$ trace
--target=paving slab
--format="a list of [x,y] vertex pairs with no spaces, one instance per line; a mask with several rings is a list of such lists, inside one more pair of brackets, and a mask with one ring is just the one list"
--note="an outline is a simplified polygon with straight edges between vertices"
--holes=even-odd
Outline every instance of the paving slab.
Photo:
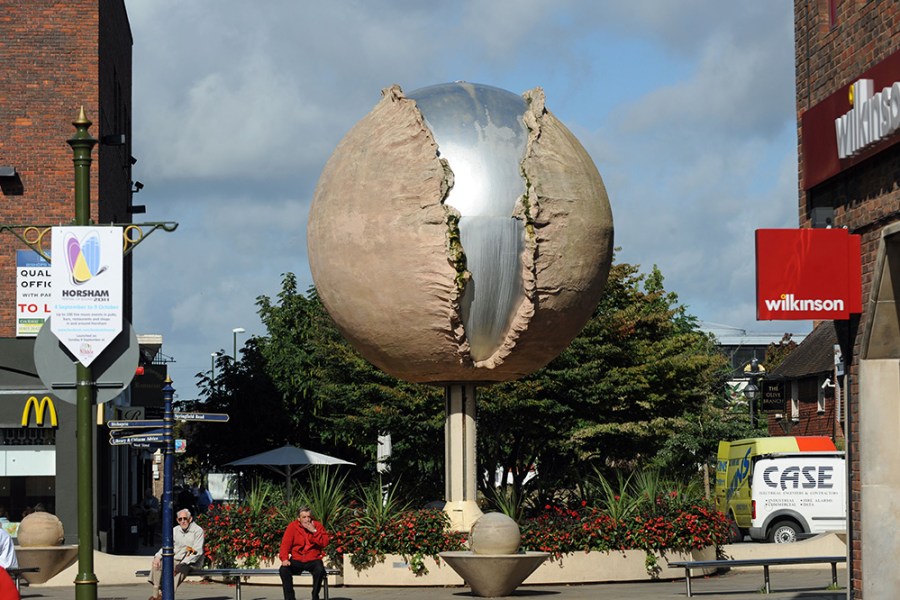
[[[757,572],[750,571],[732,572],[692,579],[693,597],[702,600],[724,599],[729,600],[843,600],[846,596],[847,568],[838,569],[839,590],[827,590],[831,580],[831,568],[780,571],[772,567],[770,576],[772,593],[762,595],[763,575],[761,567]],[[510,598],[537,600],[592,600],[596,599],[625,600],[645,599],[664,600],[686,598],[686,586],[683,579],[671,581],[547,586],[520,586]],[[461,600],[473,597],[467,587],[334,587],[330,588],[330,600]],[[205,582],[188,580],[176,591],[177,600],[234,600],[234,586],[218,582]],[[148,583],[105,585],[101,582],[98,588],[98,600],[147,600],[152,590]],[[23,600],[73,600],[75,596],[75,585],[65,586],[42,586],[22,587],[21,594]],[[245,583],[242,587],[242,600],[283,600],[280,586]],[[304,600],[309,597],[309,588],[297,586],[296,590],[297,600]]]

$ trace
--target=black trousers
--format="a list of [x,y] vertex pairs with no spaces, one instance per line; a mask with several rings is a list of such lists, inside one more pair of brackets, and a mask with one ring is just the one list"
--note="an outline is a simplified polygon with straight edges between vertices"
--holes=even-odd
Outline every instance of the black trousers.
[[322,560],[317,560],[306,562],[299,561],[291,559],[289,566],[281,566],[279,569],[279,574],[282,581],[284,600],[295,600],[295,596],[293,588],[293,576],[301,573],[307,571],[311,573],[313,579],[312,594],[312,598],[318,599],[322,581],[325,575],[325,568]]

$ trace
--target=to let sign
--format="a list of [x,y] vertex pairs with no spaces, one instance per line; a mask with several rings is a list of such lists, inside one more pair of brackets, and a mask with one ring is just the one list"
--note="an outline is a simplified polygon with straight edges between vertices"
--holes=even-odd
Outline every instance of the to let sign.
[[762,320],[847,320],[850,314],[862,313],[861,252],[861,240],[859,235],[852,235],[843,229],[761,229],[756,231],[757,303],[757,319]]

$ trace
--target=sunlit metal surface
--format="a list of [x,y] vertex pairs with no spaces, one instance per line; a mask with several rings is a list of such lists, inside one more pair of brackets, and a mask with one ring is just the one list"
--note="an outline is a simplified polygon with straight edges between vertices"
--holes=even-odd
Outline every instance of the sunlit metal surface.
[[524,241],[524,225],[512,216],[516,201],[526,190],[520,164],[524,157],[528,133],[523,120],[526,105],[521,97],[505,90],[486,85],[457,82],[426,87],[406,95],[415,100],[438,144],[440,156],[447,160],[454,175],[454,185],[445,202],[460,211],[460,236],[471,278],[466,287],[462,301],[462,317],[472,357],[476,361],[488,359],[503,342],[515,312],[523,297],[520,260]]

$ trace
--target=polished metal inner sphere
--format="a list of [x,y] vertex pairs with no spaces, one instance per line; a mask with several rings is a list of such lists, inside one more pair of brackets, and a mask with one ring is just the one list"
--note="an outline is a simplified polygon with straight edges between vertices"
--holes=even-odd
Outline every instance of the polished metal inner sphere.
[[528,133],[523,120],[526,105],[522,97],[492,86],[462,82],[431,86],[410,92],[407,97],[415,100],[438,145],[438,155],[447,160],[454,175],[454,182],[445,203],[459,210],[460,241],[466,256],[466,267],[471,275],[462,299],[461,311],[472,358],[477,361],[489,358],[503,342],[523,294],[520,258],[524,242],[524,222],[513,217],[516,201],[527,190],[520,166],[525,154]]

